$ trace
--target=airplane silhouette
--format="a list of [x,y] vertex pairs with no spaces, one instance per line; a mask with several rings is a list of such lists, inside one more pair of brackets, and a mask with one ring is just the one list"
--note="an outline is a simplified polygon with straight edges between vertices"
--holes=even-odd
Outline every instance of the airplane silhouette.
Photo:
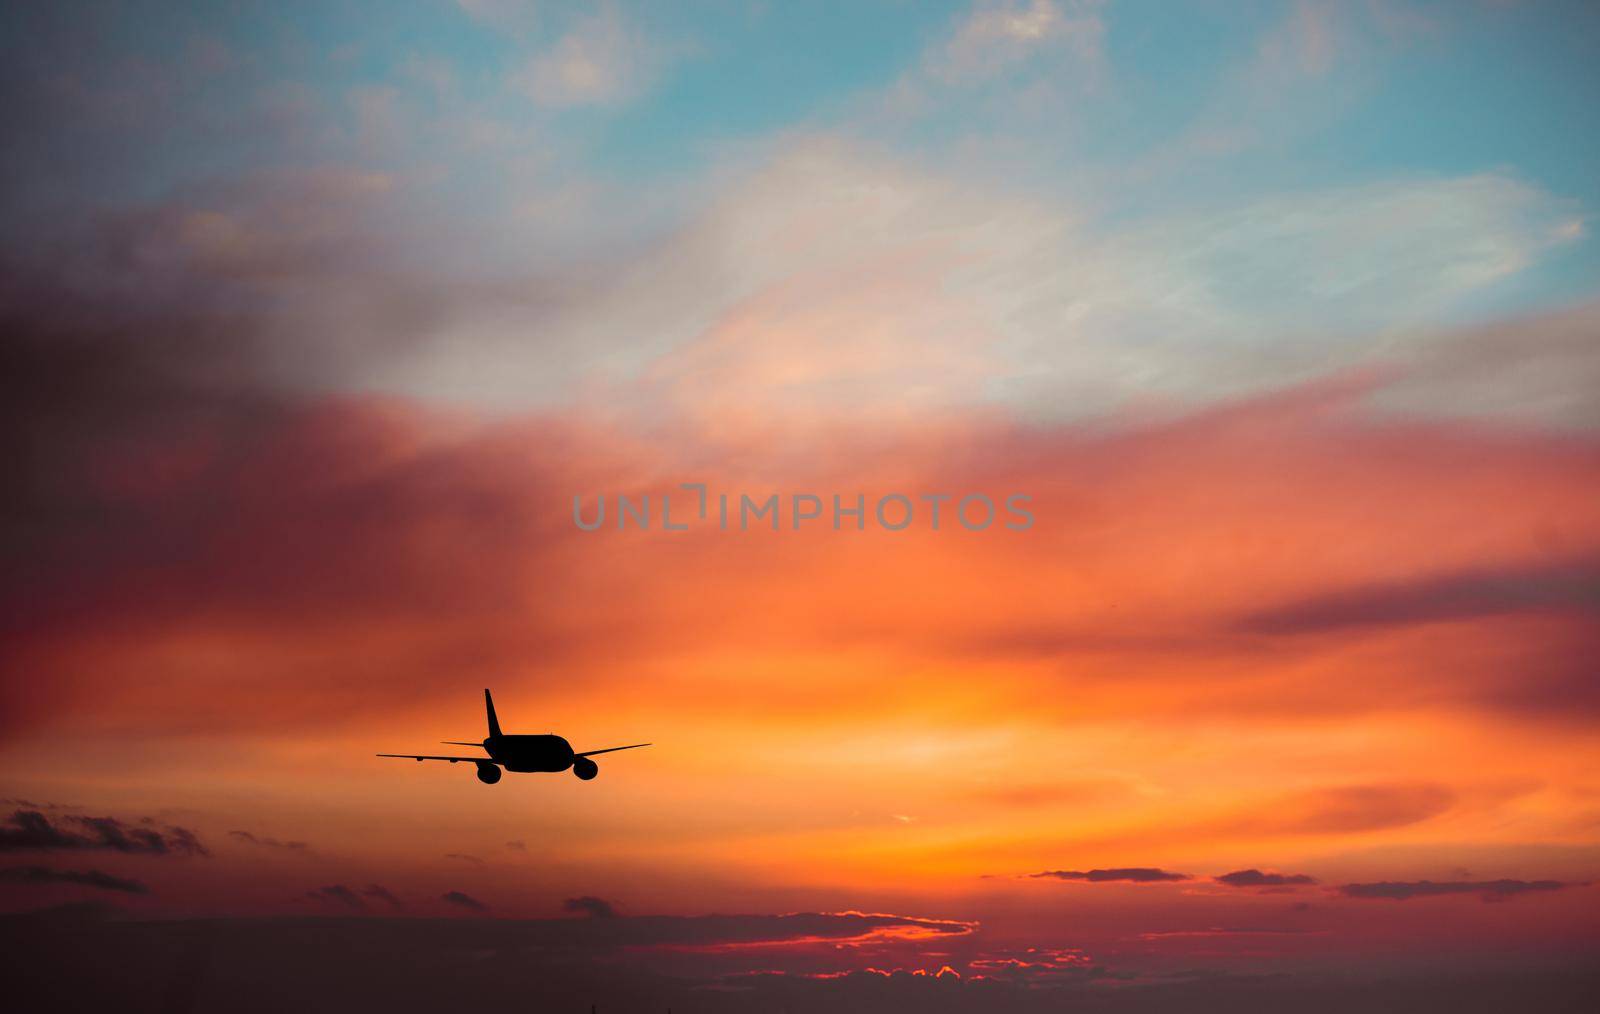
[[591,759],[595,755],[653,745],[645,743],[575,753],[566,738],[555,735],[506,735],[501,732],[490,692],[486,688],[485,695],[489,736],[480,742],[443,741],[448,745],[478,746],[487,752],[488,758],[395,754],[376,754],[380,757],[413,759],[417,761],[436,760],[475,763],[479,780],[487,784],[497,783],[502,777],[502,769],[513,772],[559,772],[571,768],[578,779],[591,780],[598,774],[598,764]]

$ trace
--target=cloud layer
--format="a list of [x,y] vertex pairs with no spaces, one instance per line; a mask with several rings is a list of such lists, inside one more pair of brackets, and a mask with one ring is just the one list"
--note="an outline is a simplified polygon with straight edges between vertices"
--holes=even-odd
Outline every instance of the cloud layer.
[[1047,878],[1095,883],[1106,882],[1130,882],[1145,883],[1183,881],[1193,879],[1189,875],[1145,867],[1095,869],[1084,871],[1053,870],[1030,874],[1031,878]]
[[1339,891],[1347,897],[1363,899],[1385,899],[1397,901],[1457,894],[1476,894],[1486,901],[1504,900],[1521,894],[1562,890],[1575,885],[1549,880],[1530,881],[1509,879],[1490,881],[1462,881],[1440,882],[1427,881],[1356,883],[1340,886]]
[[91,887],[103,890],[140,894],[148,893],[148,887],[140,881],[119,877],[96,870],[83,871],[63,870],[39,866],[0,868],[0,881],[11,883],[44,885],[63,884]]
[[158,829],[148,817],[138,825],[131,825],[116,818],[68,815],[53,819],[38,811],[16,810],[0,830],[0,852],[78,850],[106,850],[129,854],[207,856],[209,852],[193,831],[176,825]]

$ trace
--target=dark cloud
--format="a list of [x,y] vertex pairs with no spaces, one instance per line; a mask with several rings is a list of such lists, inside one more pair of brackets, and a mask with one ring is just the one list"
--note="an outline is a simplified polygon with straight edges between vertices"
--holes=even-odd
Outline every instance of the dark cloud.
[[193,831],[172,825],[160,831],[148,826],[131,826],[115,818],[67,816],[54,821],[37,811],[17,810],[0,829],[0,852],[98,849],[153,855],[210,855]]
[[[87,709],[159,733],[287,721],[300,728],[443,691],[427,677],[441,665],[499,668],[499,660],[537,652],[545,658],[611,655],[630,639],[597,632],[655,622],[643,614],[607,619],[549,611],[518,623],[504,604],[518,598],[520,564],[544,561],[553,540],[568,535],[557,512],[529,508],[586,483],[567,478],[572,461],[527,452],[579,427],[538,416],[518,421],[519,435],[485,427],[438,444],[427,409],[414,404],[305,394],[267,378],[276,325],[255,313],[261,298],[223,286],[214,299],[204,278],[153,285],[171,298],[142,297],[139,276],[121,261],[138,261],[150,237],[129,237],[130,252],[102,254],[114,263],[90,273],[122,278],[126,293],[109,293],[32,268],[13,270],[0,255],[0,457],[7,462],[0,500],[0,663],[34,673],[30,681],[0,681],[0,730],[47,736],[50,724]],[[197,624],[238,645],[227,693],[151,662],[146,652]],[[388,654],[348,633],[366,624],[392,622],[428,631],[423,648]],[[281,649],[286,627],[320,646],[308,655]],[[239,708],[233,692],[246,693],[256,706]]]
[[[1341,966],[1335,974],[1289,969],[1271,975],[1237,975],[1211,969],[1143,977],[1068,951],[998,951],[978,956],[969,973],[938,975],[938,956],[924,968],[872,971],[840,965],[837,951],[830,969],[817,973],[771,970],[785,959],[785,948],[765,945],[734,954],[746,967],[701,974],[692,966],[651,967],[636,960],[641,946],[674,945],[650,957],[696,956],[682,947],[745,940],[766,942],[857,936],[865,925],[897,926],[894,916],[829,915],[617,918],[612,920],[378,919],[356,916],[174,921],[121,919],[96,908],[79,907],[0,917],[0,947],[7,956],[8,986],[16,995],[48,995],[70,981],[75,1006],[85,1009],[163,1009],[186,962],[214,972],[203,980],[205,1006],[256,1014],[302,1005],[317,1010],[379,1009],[392,1014],[434,1013],[445,999],[467,996],[486,1008],[523,1009],[531,996],[550,1010],[688,1010],[709,1014],[788,1010],[798,1014],[869,1011],[885,1014],[1050,1014],[1071,1009],[1106,1014],[1262,1011],[1332,1014],[1371,1009],[1482,1014],[1517,1009],[1565,1014],[1589,1011],[1600,979],[1589,962],[1542,959],[1536,970],[1518,965],[1444,968],[1431,956],[1415,970],[1387,961],[1381,971]],[[933,945],[948,951],[948,936]]]
[[484,903],[463,892],[453,890],[445,893],[441,897],[445,902],[475,911],[486,911],[489,907]]
[[56,828],[44,815],[36,811],[16,810],[5,825],[0,827],[0,851],[41,850],[64,849],[89,847],[92,843],[83,836]]
[[0,881],[29,884],[74,884],[107,890],[139,894],[148,893],[148,886],[137,880],[118,877],[97,870],[81,871],[59,870],[37,866],[0,869]]
[[1190,875],[1165,871],[1157,868],[1135,868],[1094,869],[1086,871],[1069,871],[1065,870],[1045,871],[1028,875],[1031,878],[1050,878],[1073,881],[1098,882],[1162,882],[1183,881],[1192,879]]
[[342,884],[321,887],[307,892],[307,897],[315,900],[337,904],[356,911],[364,911],[368,908],[355,891]]
[[474,855],[458,853],[446,853],[443,858],[454,860],[462,861],[478,865],[484,865],[484,860]]
[[609,902],[601,898],[593,896],[581,896],[566,899],[561,906],[564,912],[586,915],[592,918],[615,918],[617,913],[613,905]]
[[362,896],[376,898],[382,900],[396,908],[404,907],[404,903],[400,899],[387,889],[380,885],[371,884],[361,891]]
[[520,840],[512,840],[505,843],[505,847],[510,850],[522,852],[527,851],[526,843]]
[[1267,873],[1251,867],[1212,878],[1218,883],[1234,887],[1272,887],[1316,884],[1315,878],[1304,874]]
[[1249,615],[1238,623],[1247,632],[1280,635],[1311,634],[1360,627],[1399,625],[1460,620],[1525,613],[1578,610],[1589,614],[1600,610],[1600,557],[1587,557],[1574,560],[1464,571],[1409,581],[1370,585],[1301,600]]
[[[32,670],[30,682],[0,681],[0,731],[39,731],[83,700],[136,723],[212,728],[251,720],[222,695],[187,693],[180,676],[142,665],[137,652],[190,622],[206,623],[221,636],[270,644],[288,619],[321,616],[337,631],[337,613],[481,616],[491,630],[466,624],[436,651],[464,659],[503,652],[555,649],[553,632],[499,619],[515,592],[511,567],[493,565],[490,546],[540,547],[524,516],[543,467],[526,465],[526,444],[500,449],[523,464],[487,467],[472,454],[400,454],[407,425],[425,427],[424,412],[334,396],[343,364],[371,366],[435,327],[465,293],[426,267],[412,273],[392,263],[391,253],[414,246],[383,235],[395,198],[382,178],[355,170],[284,171],[184,188],[157,206],[82,211],[85,221],[55,222],[49,244],[0,244],[0,525],[0,662]],[[277,682],[280,709],[302,700],[295,722],[332,721],[340,712],[293,690],[325,684],[320,663],[297,671],[254,648],[241,652],[236,676]],[[379,685],[394,660],[361,663],[352,646],[349,658],[327,663],[348,675],[352,699]],[[412,533],[443,520],[459,545],[440,555],[406,550]],[[121,649],[94,661],[61,657],[86,651],[85,628]],[[464,563],[458,573],[439,573],[440,562],[454,557]],[[580,651],[589,638],[572,636],[569,650]],[[122,665],[150,675],[131,681]]]
[[1521,894],[1557,891],[1580,885],[1551,880],[1528,881],[1512,879],[1502,879],[1490,881],[1468,881],[1436,882],[1428,881],[1353,883],[1342,885],[1338,890],[1343,896],[1360,899],[1385,899],[1401,901],[1422,897],[1463,894],[1477,894],[1487,901],[1504,900]]
[[239,840],[250,844],[268,848],[296,851],[309,851],[309,844],[303,841],[284,841],[268,836],[259,836],[247,831],[239,830],[231,830],[229,835]]

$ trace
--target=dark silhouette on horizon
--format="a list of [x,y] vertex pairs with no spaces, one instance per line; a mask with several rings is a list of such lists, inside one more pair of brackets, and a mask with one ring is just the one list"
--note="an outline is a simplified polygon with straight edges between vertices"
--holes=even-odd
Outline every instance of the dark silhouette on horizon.
[[480,742],[444,741],[447,745],[480,746],[488,757],[463,757],[407,754],[376,754],[380,757],[447,761],[453,764],[463,762],[476,764],[479,781],[493,785],[501,779],[503,770],[520,773],[572,771],[580,780],[592,780],[598,773],[598,764],[590,758],[596,755],[652,745],[648,742],[575,753],[566,738],[556,735],[508,735],[501,732],[490,691],[485,688],[485,698],[489,736]]

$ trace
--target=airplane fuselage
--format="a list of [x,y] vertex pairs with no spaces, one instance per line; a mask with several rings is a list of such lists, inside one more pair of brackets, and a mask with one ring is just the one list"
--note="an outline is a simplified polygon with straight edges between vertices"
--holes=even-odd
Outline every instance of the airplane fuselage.
[[522,773],[531,772],[561,772],[573,767],[575,754],[567,739],[557,735],[501,735],[485,738],[482,744],[489,757],[503,765],[507,771]]

